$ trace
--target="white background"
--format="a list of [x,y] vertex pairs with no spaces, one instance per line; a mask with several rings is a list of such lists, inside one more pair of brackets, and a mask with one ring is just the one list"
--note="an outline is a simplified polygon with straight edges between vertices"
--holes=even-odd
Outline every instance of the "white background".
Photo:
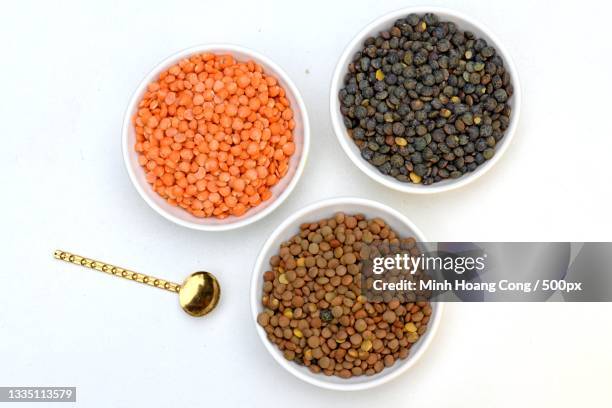
[[[611,116],[612,28],[607,1],[430,1],[465,12],[488,25],[508,47],[520,72],[524,95],[521,121],[513,144],[495,168],[467,188],[434,196],[405,195],[379,186],[357,170],[344,154],[332,133],[328,109],[328,91],[332,70],[344,46],[362,26],[385,12],[414,4],[409,1],[229,1],[143,2],[6,2],[0,15],[0,83],[1,185],[0,386],[39,385],[77,386],[80,407],[261,406],[313,407],[317,406],[508,407],[522,406],[609,407],[612,403],[611,304],[448,304],[437,336],[423,359],[403,377],[374,390],[348,394],[317,389],[288,375],[266,352],[255,333],[248,303],[251,270],[260,246],[281,220],[307,203],[332,196],[351,195],[377,199],[405,213],[433,240],[610,241],[612,184],[609,177],[612,152]],[[207,42],[232,42],[258,50],[282,65],[301,90],[310,113],[313,141],[308,165],[293,195],[266,219],[238,231],[222,233],[195,232],[166,221],[147,206],[129,182],[120,151],[120,130],[126,104],[137,84],[155,63],[184,47]],[[177,281],[198,268],[216,272],[224,292],[219,309],[200,321],[183,315],[173,295],[52,260],[52,251],[58,247]]]

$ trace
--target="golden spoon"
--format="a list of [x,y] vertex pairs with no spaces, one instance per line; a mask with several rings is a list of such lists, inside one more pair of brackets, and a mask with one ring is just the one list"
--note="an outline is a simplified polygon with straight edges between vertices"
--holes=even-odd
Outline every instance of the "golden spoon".
[[132,271],[109,264],[60,250],[54,252],[54,258],[85,267],[93,269],[130,280],[152,286],[172,292],[178,293],[180,305],[185,312],[192,316],[197,317],[204,316],[213,310],[218,303],[220,296],[220,288],[217,279],[211,273],[202,271],[193,273],[186,278],[182,285]]

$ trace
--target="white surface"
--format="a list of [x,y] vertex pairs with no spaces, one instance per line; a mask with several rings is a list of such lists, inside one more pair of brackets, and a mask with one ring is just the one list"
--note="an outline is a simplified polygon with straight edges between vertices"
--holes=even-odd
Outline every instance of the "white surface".
[[[271,213],[289,196],[296,186],[304,170],[308,155],[310,143],[310,130],[307,109],[299,91],[284,70],[266,56],[244,47],[231,44],[207,44],[184,49],[169,56],[153,68],[141,82],[132,97],[125,113],[122,130],[122,152],[129,176],[141,197],[159,214],[180,225],[203,231],[224,231],[238,228],[256,222]],[[162,72],[186,57],[204,52],[223,53],[230,53],[240,61],[254,60],[261,64],[265,73],[276,78],[285,91],[294,113],[295,128],[293,130],[293,140],[295,144],[295,152],[290,158],[288,171],[282,179],[270,189],[272,197],[239,217],[231,215],[223,219],[218,219],[213,217],[199,218],[194,216],[180,207],[171,205],[153,190],[146,180],[145,173],[138,162],[138,155],[134,149],[136,137],[132,119],[136,113],[140,102],[149,84],[158,78]]]
[[[343,153],[330,127],[327,92],[336,60],[354,33],[378,15],[408,5],[406,1],[236,2],[71,2],[59,6],[50,2],[11,2],[4,5],[0,18],[2,64],[0,110],[4,154],[0,163],[2,276],[0,288],[0,385],[78,385],[79,407],[281,406],[304,407],[322,406],[507,407],[524,406],[609,407],[612,358],[611,304],[447,304],[438,334],[420,362],[402,377],[378,389],[351,394],[320,390],[287,374],[266,352],[254,331],[248,303],[251,270],[260,247],[277,224],[305,204],[325,197],[348,195],[374,198],[408,215],[431,240],[610,240],[612,188],[609,169],[612,141],[609,122],[612,62],[610,7],[607,2],[516,1],[504,2],[451,0],[431,2],[463,11],[490,26],[509,49],[520,72],[524,94],[522,117],[513,145],[490,173],[463,189],[433,196],[404,195],[379,185],[360,172]],[[126,105],[139,80],[163,57],[192,44],[218,41],[238,43],[267,54],[290,74],[305,97],[312,124],[311,156],[303,176],[292,196],[266,219],[238,231],[207,233],[176,226],[154,213],[138,195],[128,179],[121,157],[121,123]],[[51,254],[57,247],[179,281],[197,268],[213,270],[221,280],[223,297],[217,311],[202,320],[190,318],[179,309],[175,295],[55,261]]]
[[345,212],[349,214],[363,214],[370,219],[383,218],[392,229],[402,237],[414,237],[418,243],[427,243],[427,239],[414,223],[404,215],[393,209],[378,202],[361,198],[346,197],[318,201],[301,209],[282,222],[272,233],[262,248],[257,258],[252,276],[250,296],[252,316],[259,336],[266,348],[280,365],[293,375],[311,384],[331,390],[348,391],[361,391],[382,385],[400,376],[417,363],[429,347],[437,332],[443,313],[444,302],[432,302],[432,312],[426,332],[410,350],[410,354],[406,359],[400,360],[392,366],[373,376],[358,376],[348,379],[312,373],[307,367],[301,367],[285,359],[280,349],[268,340],[266,332],[256,321],[258,316],[264,309],[261,301],[264,273],[270,270],[269,259],[278,253],[279,246],[297,233],[301,224],[332,217],[338,212]]
[[[448,8],[429,6],[411,6],[392,11],[381,16],[364,27],[357,33],[345,48],[334,70],[329,98],[330,114],[333,129],[342,148],[352,162],[362,171],[374,180],[383,185],[405,193],[428,194],[445,192],[460,188],[475,181],[489,171],[503,156],[511,144],[516,132],[520,119],[522,92],[520,77],[513,60],[503,42],[483,23],[466,14]],[[348,71],[347,67],[352,61],[356,53],[362,50],[365,39],[378,35],[382,30],[386,30],[398,20],[411,13],[422,14],[430,12],[434,13],[443,21],[453,22],[462,30],[471,32],[478,38],[486,40],[489,45],[493,46],[504,61],[504,67],[511,77],[514,91],[508,102],[511,110],[508,128],[505,130],[503,139],[495,145],[495,156],[478,167],[475,171],[468,173],[457,179],[448,179],[440,181],[432,185],[417,184],[402,182],[389,175],[384,175],[362,157],[361,152],[350,136],[343,122],[338,94],[344,85],[344,79]]]

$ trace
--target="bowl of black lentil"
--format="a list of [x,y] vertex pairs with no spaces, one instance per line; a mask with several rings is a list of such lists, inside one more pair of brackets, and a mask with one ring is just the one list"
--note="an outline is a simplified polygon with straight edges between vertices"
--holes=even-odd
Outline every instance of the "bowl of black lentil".
[[450,190],[466,185],[484,174],[499,160],[510,144],[517,126],[521,102],[519,79],[510,55],[491,31],[468,16],[447,9],[431,7],[416,7],[394,11],[375,20],[358,33],[349,44],[339,60],[332,79],[330,105],[333,128],[343,149],[356,166],[373,179],[390,188],[409,193],[432,193]]
[[443,304],[438,302],[423,302],[401,303],[395,300],[387,302],[370,302],[361,290],[361,266],[364,247],[379,244],[395,245],[405,240],[420,243],[426,242],[422,233],[406,216],[378,202],[357,198],[335,198],[314,203],[296,212],[277,227],[265,243],[256,261],[251,282],[251,309],[257,332],[267,351],[284,369],[301,380],[323,388],[346,391],[367,389],[386,383],[404,373],[422,357],[434,337],[440,322]]

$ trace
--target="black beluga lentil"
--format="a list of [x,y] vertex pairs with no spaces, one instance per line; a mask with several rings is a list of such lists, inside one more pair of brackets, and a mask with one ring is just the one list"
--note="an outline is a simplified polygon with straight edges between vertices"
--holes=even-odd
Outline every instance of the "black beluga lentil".
[[421,15],[412,14],[395,22],[392,27],[364,41],[362,50],[356,53],[349,65],[339,97],[344,123],[350,135],[361,151],[362,157],[383,173],[403,182],[428,185],[447,179],[459,178],[494,157],[496,144],[502,139],[509,124],[511,112],[510,101],[513,91],[511,78],[495,48],[469,31],[462,31],[455,23],[442,21],[433,13]]

